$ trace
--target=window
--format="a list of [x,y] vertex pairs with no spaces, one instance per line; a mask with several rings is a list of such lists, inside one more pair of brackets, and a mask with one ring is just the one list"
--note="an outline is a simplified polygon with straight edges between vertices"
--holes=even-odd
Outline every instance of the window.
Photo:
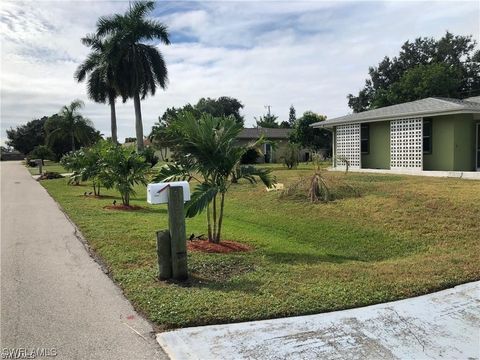
[[423,153],[426,154],[431,154],[432,152],[432,120],[430,119],[424,119],[423,122]]
[[369,140],[370,136],[369,131],[369,124],[362,124],[361,127],[361,153],[364,154],[369,154]]

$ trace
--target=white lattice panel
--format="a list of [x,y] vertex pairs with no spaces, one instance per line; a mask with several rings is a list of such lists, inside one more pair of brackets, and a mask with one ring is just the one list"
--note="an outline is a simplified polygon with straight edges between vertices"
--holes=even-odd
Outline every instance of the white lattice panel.
[[391,168],[416,169],[421,170],[423,166],[423,133],[423,122],[422,118],[411,118],[407,119],[391,120],[390,130],[391,148]]
[[336,130],[336,167],[343,167],[346,165],[344,160],[341,160],[344,158],[348,160],[351,168],[361,168],[360,137],[360,124],[354,124],[350,125],[337,126]]

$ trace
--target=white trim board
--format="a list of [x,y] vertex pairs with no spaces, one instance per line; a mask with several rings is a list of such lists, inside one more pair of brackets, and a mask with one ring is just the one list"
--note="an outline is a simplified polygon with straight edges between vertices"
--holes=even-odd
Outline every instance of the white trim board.
[[[480,172],[472,171],[429,171],[413,169],[405,169],[401,168],[391,169],[354,169],[350,168],[349,172],[369,173],[384,174],[406,175],[419,176],[441,177],[452,178],[456,178],[472,180],[480,180]],[[329,171],[335,171],[344,172],[345,168],[342,169],[338,168],[328,168]]]

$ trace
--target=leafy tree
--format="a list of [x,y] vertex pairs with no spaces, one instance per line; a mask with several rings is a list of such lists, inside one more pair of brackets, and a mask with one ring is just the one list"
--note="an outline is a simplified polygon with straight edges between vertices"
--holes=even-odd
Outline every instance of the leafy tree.
[[[456,36],[451,33],[447,32],[439,41],[432,38],[418,38],[413,42],[408,41],[404,43],[398,56],[393,58],[385,57],[376,67],[369,67],[369,78],[365,82],[365,86],[356,96],[348,94],[348,104],[356,113],[373,108],[391,105],[407,101],[416,100],[426,96],[453,96],[466,97],[480,94],[480,50],[476,49],[477,42],[470,36]],[[404,86],[413,86],[412,91],[417,94],[413,97]],[[442,78],[440,64],[447,73]],[[452,82],[447,78],[452,77]],[[419,81],[423,85],[418,85]]]
[[322,149],[331,149],[332,135],[330,131],[311,127],[310,125],[314,123],[326,120],[326,117],[307,110],[301,118],[297,119],[293,130],[290,136],[290,142],[315,151]]
[[249,149],[255,148],[263,142],[263,138],[248,146],[244,145],[237,145],[235,140],[243,126],[231,117],[214,117],[208,114],[204,114],[198,119],[192,114],[184,114],[168,128],[177,139],[178,151],[184,156],[175,164],[163,166],[155,180],[160,181],[168,181],[184,179],[196,179],[199,183],[191,195],[191,199],[186,208],[186,215],[191,218],[206,209],[207,216],[208,239],[212,242],[219,243],[221,239],[221,234],[224,214],[225,198],[233,180],[237,181],[242,178],[252,183],[256,182],[257,176],[265,185],[270,186],[274,183],[274,179],[271,175],[270,170],[257,168],[251,165],[240,165],[242,157]]
[[37,145],[29,154],[29,158],[41,159],[43,164],[43,161],[47,159],[52,161],[55,157],[55,155],[52,150],[45,145]]
[[374,106],[379,103],[378,107],[385,103],[392,104],[415,100],[432,96],[441,96],[457,98],[461,96],[458,91],[461,80],[461,74],[458,69],[442,63],[436,63],[427,65],[420,65],[405,72],[405,74],[384,93],[379,93],[378,97],[374,102]]
[[48,117],[45,116],[40,119],[32,120],[23,125],[19,125],[16,129],[12,128],[6,130],[8,140],[6,142],[7,145],[12,147],[20,152],[24,154],[28,154],[36,147],[45,143],[45,132],[44,127]]
[[93,35],[88,35],[81,40],[83,44],[90,47],[92,51],[87,58],[77,69],[74,75],[75,79],[79,82],[84,81],[88,75],[87,86],[87,90],[89,98],[98,103],[103,103],[108,102],[110,107],[111,119],[111,141],[118,144],[117,131],[117,127],[115,101],[118,94],[116,88],[114,67],[109,58],[107,49],[112,46]]
[[126,13],[122,15],[118,14],[107,17],[101,17],[97,23],[97,36],[102,39],[108,37],[107,57],[115,72],[115,80],[119,92],[123,99],[132,98],[134,102],[137,148],[139,152],[144,149],[143,136],[143,125],[141,111],[141,101],[149,94],[154,95],[158,87],[165,89],[167,84],[167,68],[163,57],[156,47],[151,42],[157,40],[167,45],[170,43],[167,27],[158,21],[145,18],[155,7],[155,1],[134,2]]
[[260,117],[259,119],[255,118],[257,127],[268,128],[279,128],[279,124],[277,122],[278,117],[272,114],[267,114],[265,115]]
[[83,107],[83,102],[80,100],[74,100],[71,104],[63,107],[62,108],[57,117],[51,117],[45,122],[46,140],[47,144],[50,145],[57,140],[63,138],[69,139],[71,148],[72,151],[76,151],[76,143],[89,144],[95,143],[99,139],[100,135],[94,131],[93,123],[79,114],[79,110]]
[[108,186],[113,187],[120,193],[123,205],[130,206],[130,198],[136,194],[133,186],[140,184],[147,185],[147,180],[146,175],[150,167],[143,156],[128,148],[112,145],[107,148],[103,154],[103,160],[105,164],[105,169],[102,174],[101,178],[102,182]]
[[[51,138],[49,143],[46,142],[46,133],[45,126],[48,120],[49,124],[49,130],[53,123],[61,122],[59,114],[55,114],[50,117],[46,116],[28,122],[15,128],[6,129],[8,139],[5,143],[24,154],[29,154],[36,146],[45,145],[54,153],[54,160],[58,160],[66,153],[71,150],[71,142],[69,137],[56,137],[55,139]],[[88,138],[86,142],[76,140],[77,147],[86,145],[99,139],[101,135],[93,128],[88,128]]]
[[189,113],[198,118],[201,116],[201,112],[196,109],[197,108],[191,105],[192,104],[188,104],[181,108],[167,108],[163,115],[158,118],[158,122],[155,123],[149,136],[153,146],[157,149],[161,150],[171,148],[169,149],[174,149],[175,145],[175,138],[172,139],[169,133],[168,129],[171,124],[181,118],[181,115],[185,113]]
[[243,126],[244,122],[244,117],[240,114],[240,110],[244,107],[242,103],[236,99],[226,96],[222,96],[217,99],[205,98],[201,98],[195,106],[195,110],[201,113],[206,113],[211,115],[215,117],[228,116],[233,116],[235,120]]
[[215,117],[230,116],[235,119],[235,121],[243,126],[244,122],[244,119],[239,110],[243,108],[243,104],[239,100],[230,97],[222,96],[217,99],[207,98],[202,98],[194,105],[188,104],[179,108],[167,108],[163,115],[158,118],[158,122],[153,125],[149,138],[156,149],[163,150],[168,148],[174,150],[176,145],[175,140],[170,138],[167,130],[170,124],[180,118],[186,113],[193,114],[196,119],[200,118],[202,113],[209,114]]
[[287,129],[292,127],[291,126],[289,122],[287,121],[283,121],[279,124],[279,128],[283,128]]
[[291,128],[293,128],[295,124],[296,120],[296,111],[293,105],[291,105],[289,109],[289,113],[288,122],[289,123]]

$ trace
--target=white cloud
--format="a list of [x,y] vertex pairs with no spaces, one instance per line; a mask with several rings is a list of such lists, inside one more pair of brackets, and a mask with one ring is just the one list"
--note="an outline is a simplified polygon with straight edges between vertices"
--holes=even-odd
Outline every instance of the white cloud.
[[[294,104],[298,115],[309,109],[333,117],[349,112],[345,95],[358,91],[362,86],[369,66],[377,64],[385,55],[396,56],[403,41],[421,36],[441,37],[447,29],[456,34],[479,36],[479,2],[332,2],[312,1],[294,2],[171,2],[158,4],[156,15],[168,25],[176,42],[169,46],[160,46],[168,65],[170,82],[167,91],[158,91],[155,97],[143,101],[144,128],[146,133],[167,107],[178,106],[197,101],[201,97],[234,96],[245,104],[244,112],[248,125],[254,125],[253,117],[265,113],[264,105],[271,105],[274,113],[286,120],[290,104]],[[81,37],[94,30],[96,21],[99,16],[127,9],[127,2],[67,2],[2,2],[1,108],[2,130],[41,116],[52,114],[77,97],[86,101],[85,113],[105,135],[109,134],[109,106],[91,103],[85,96],[85,84],[77,84],[73,79],[73,72],[88,51],[80,42]],[[119,138],[134,136],[133,103],[118,104]]]

